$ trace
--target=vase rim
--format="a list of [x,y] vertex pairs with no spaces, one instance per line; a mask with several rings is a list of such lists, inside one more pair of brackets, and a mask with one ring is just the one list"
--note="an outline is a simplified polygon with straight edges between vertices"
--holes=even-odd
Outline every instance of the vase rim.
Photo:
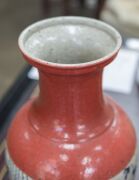
[[[113,60],[113,59],[117,54],[120,48],[122,43],[122,39],[120,34],[116,29],[104,22],[92,18],[75,16],[62,16],[58,17],[55,17],[47,19],[42,20],[35,23],[34,23],[23,30],[20,35],[18,41],[19,48],[24,56],[28,59],[31,64],[35,66],[39,65],[48,66],[54,68],[74,69],[83,68],[91,66],[95,66],[99,64],[107,64]],[[29,35],[31,32],[31,35],[36,32],[43,29],[43,28],[47,28],[47,27],[59,25],[59,23],[63,24],[65,23],[68,25],[72,24],[81,23],[81,25],[90,26],[97,28],[100,30],[104,31],[109,34],[112,38],[113,40],[115,37],[116,44],[114,48],[111,52],[100,58],[93,60],[81,63],[73,63],[69,64],[52,62],[45,60],[41,58],[36,57],[32,55],[27,51],[25,47],[25,43],[26,37],[30,37]]]

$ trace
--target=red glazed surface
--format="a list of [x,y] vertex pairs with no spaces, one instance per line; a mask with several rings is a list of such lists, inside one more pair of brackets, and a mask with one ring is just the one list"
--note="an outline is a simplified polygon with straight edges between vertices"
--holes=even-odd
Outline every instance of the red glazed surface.
[[45,73],[40,73],[40,82],[41,92],[38,98],[29,101],[21,110],[17,115],[9,131],[8,140],[8,149],[13,160],[18,167],[31,177],[35,179],[59,179],[64,180],[65,178],[72,179],[88,179],[92,178],[95,180],[102,179],[104,180],[112,177],[122,170],[129,162],[135,150],[135,133],[126,115],[113,101],[108,98],[104,99],[101,90],[101,71],[91,73],[79,76],[57,76]]
[[114,59],[118,51],[101,61],[94,63],[90,63],[80,66],[68,66],[66,67],[45,62],[41,62],[28,56],[28,55],[23,52],[23,54],[28,61],[39,69],[40,79],[40,92],[39,96],[28,101],[17,114],[9,130],[7,143],[9,153],[14,163],[26,174],[34,179],[51,180],[91,180],[107,180],[118,174],[130,161],[135,151],[136,143],[136,139],[134,130],[128,118],[121,108],[114,102],[110,98],[103,96],[102,89],[102,75],[103,67]]

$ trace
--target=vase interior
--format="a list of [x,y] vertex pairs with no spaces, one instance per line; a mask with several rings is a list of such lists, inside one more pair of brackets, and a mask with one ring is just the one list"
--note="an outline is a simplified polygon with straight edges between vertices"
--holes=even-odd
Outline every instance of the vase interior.
[[100,21],[92,20],[88,18],[56,18],[49,21],[43,21],[38,24],[34,25],[27,29],[24,35],[23,42],[23,46],[28,55],[37,59],[53,63],[66,64],[75,64],[84,63],[97,60],[103,58],[108,55],[112,53],[116,48],[118,43],[118,35],[116,31],[112,28],[104,23]]

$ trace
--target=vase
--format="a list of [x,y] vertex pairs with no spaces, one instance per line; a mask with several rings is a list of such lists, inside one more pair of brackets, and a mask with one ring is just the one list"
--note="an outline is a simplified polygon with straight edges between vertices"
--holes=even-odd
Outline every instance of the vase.
[[17,180],[24,179],[47,180],[106,180],[110,179],[115,180],[133,180],[136,169],[136,138],[134,129],[128,117],[122,109],[109,97],[103,94],[102,87],[102,74],[105,66],[114,60],[120,48],[122,40],[120,34],[112,27],[100,21],[89,18],[68,16],[70,17],[58,17],[40,21],[26,28],[21,34],[19,38],[19,47],[25,59],[32,65],[38,68],[40,80],[39,81],[40,92],[38,97],[32,98],[25,103],[15,117],[8,131],[6,157],[11,179]]

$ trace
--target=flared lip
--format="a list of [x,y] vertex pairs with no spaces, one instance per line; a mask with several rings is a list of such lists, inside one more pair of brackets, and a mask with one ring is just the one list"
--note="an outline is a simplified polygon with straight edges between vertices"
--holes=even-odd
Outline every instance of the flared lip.
[[[28,59],[29,62],[35,66],[40,65],[52,67],[56,68],[72,69],[84,68],[86,67],[93,66],[99,64],[108,64],[111,59],[116,56],[120,48],[122,43],[122,39],[120,34],[116,29],[109,25],[99,20],[97,20],[92,18],[73,16],[59,16],[61,17],[56,17],[42,20],[35,23],[34,23],[23,30],[20,35],[18,41],[19,48],[24,56]],[[73,64],[66,64],[56,63],[41,59],[37,57],[35,57],[29,53],[28,52],[25,48],[24,41],[25,43],[25,38],[30,34],[28,33],[32,31],[32,33],[31,35],[39,30],[52,26],[58,25],[61,24],[59,23],[68,25],[72,24],[72,23],[77,25],[77,23],[81,24],[85,26],[91,26],[99,29],[103,31],[104,31],[103,27],[104,29],[105,27],[105,32],[109,34],[109,31],[112,33],[109,35],[114,37],[116,41],[116,45],[112,52],[109,53],[101,58],[95,60],[91,60],[86,62]]]

